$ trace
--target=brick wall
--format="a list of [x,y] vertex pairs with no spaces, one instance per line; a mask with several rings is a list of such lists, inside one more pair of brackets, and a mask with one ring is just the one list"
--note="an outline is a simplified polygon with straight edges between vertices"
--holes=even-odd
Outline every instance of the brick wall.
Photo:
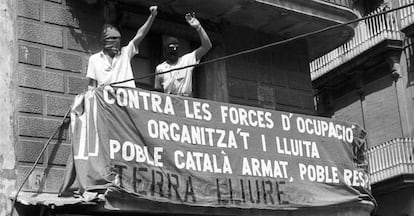
[[[314,103],[308,63],[307,45],[305,41],[296,41],[283,46],[274,47],[254,53],[241,56],[226,61],[228,81],[229,97],[230,102],[235,103],[299,113],[314,114]],[[224,38],[227,54],[234,53],[248,48],[252,48],[282,39],[243,28],[232,27],[228,27],[224,34]]]
[[366,128],[368,132],[368,141],[369,147],[380,144],[383,142],[399,137],[403,137],[398,104],[394,83],[391,76],[386,76],[370,83],[365,86],[367,92],[365,98],[366,107],[364,111],[366,122]]
[[406,88],[405,91],[406,98],[405,99],[407,103],[406,108],[405,106],[406,111],[408,124],[407,133],[405,136],[410,137],[414,137],[414,112],[411,111],[414,110],[414,44],[414,40],[410,37],[406,37],[408,38],[404,38],[404,51],[401,58],[401,74],[402,78],[401,81]]
[[[51,1],[37,0],[17,0],[17,22],[18,54],[17,79],[16,84],[18,85],[17,128],[18,139],[16,150],[19,176],[18,183],[20,183],[24,175],[30,168],[49,137],[53,134],[61,122],[62,118],[70,106],[75,95],[83,91],[87,85],[85,77],[87,62],[90,53],[95,52],[98,48],[96,36],[102,23],[102,18],[100,5],[87,5],[85,1],[69,0],[55,0]],[[24,186],[24,190],[31,191],[57,192],[62,181],[66,161],[71,152],[69,135],[67,129],[58,134],[48,147],[37,168]]]
[[359,124],[362,128],[364,125],[363,114],[363,110],[360,96],[358,92],[354,91],[353,91],[339,98],[335,98],[333,103],[335,107],[334,108],[335,112],[332,118],[346,121],[353,122]]
[[391,76],[388,74],[364,85],[364,92],[362,98],[357,90],[351,91],[339,98],[334,98],[333,105],[334,112],[332,118],[358,123],[360,126],[364,127],[367,132],[368,147],[372,147],[394,138],[403,137],[402,132],[400,115],[394,82]]

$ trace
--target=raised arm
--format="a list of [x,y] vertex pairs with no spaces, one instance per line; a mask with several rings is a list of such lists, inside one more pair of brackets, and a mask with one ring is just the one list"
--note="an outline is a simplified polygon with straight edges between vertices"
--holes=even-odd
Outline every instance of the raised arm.
[[138,46],[140,43],[144,38],[149,31],[156,16],[158,12],[157,11],[157,6],[151,6],[149,9],[151,13],[144,24],[139,28],[135,36],[132,40],[132,43],[133,41],[135,47],[138,48]]
[[195,50],[196,59],[199,60],[211,49],[212,45],[212,44],[209,37],[201,25],[197,18],[196,18],[194,13],[187,13],[185,17],[190,26],[196,29],[199,35],[201,43],[201,46]]

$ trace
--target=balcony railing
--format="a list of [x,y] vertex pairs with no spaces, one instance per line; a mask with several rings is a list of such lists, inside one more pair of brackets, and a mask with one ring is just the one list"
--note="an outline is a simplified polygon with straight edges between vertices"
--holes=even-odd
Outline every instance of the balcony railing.
[[347,7],[348,8],[352,8],[353,2],[352,0],[323,0],[323,1],[331,3],[338,5]]
[[[314,80],[342,64],[343,64],[353,58],[384,40],[388,39],[401,40],[401,37],[397,23],[396,15],[395,11],[390,13],[378,16],[362,21],[358,24],[354,30],[355,32],[354,36],[351,40],[321,57],[311,62],[310,65],[311,78]],[[378,10],[368,15],[374,15],[383,11],[379,8]]]
[[414,138],[397,138],[374,147],[369,149],[367,153],[368,160],[369,164],[370,176],[371,184],[382,181],[389,178],[404,174],[414,174]]
[[[405,8],[400,11],[401,23],[401,29],[402,29],[414,23],[414,6],[410,6],[410,7]],[[406,5],[410,4],[414,2],[414,0],[399,0],[399,5]]]

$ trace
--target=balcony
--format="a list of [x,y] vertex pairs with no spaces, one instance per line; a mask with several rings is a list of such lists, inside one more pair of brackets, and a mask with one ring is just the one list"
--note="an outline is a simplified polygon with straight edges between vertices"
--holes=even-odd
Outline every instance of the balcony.
[[[245,27],[261,33],[265,33],[277,40],[288,38],[318,30],[334,25],[344,23],[359,18],[351,9],[352,0],[242,0],[210,0],[206,1],[202,0],[172,0],[168,1],[158,0],[117,0],[118,4],[124,4],[127,11],[134,14],[136,8],[145,8],[151,5],[158,5],[160,13],[159,19],[171,20],[172,18],[182,23],[182,15],[191,11],[197,12],[197,16],[204,22],[208,21],[213,26],[224,28],[229,24],[235,26]],[[353,25],[348,25],[307,38],[309,58],[314,59],[324,54],[350,39],[353,35]],[[85,0],[95,2],[98,0]]]
[[[406,175],[414,176],[414,138],[397,138],[390,141],[385,142],[368,150],[367,155],[369,164],[370,176],[371,184],[373,185],[377,183]],[[399,178],[404,181],[401,183],[414,182],[412,176],[410,181],[408,178]]]
[[[410,6],[412,7],[409,7],[402,9],[400,13],[401,23],[401,31],[405,33],[408,36],[413,36],[414,34],[414,6]],[[401,5],[405,5],[409,4],[414,3],[414,0],[399,0],[399,4]]]
[[323,1],[338,5],[343,6],[348,8],[352,8],[353,2],[352,0],[321,0]]
[[[321,77],[327,74],[327,73],[340,67],[354,59],[358,56],[364,53],[380,44],[384,41],[390,40],[393,41],[401,41],[401,37],[398,26],[395,11],[387,14],[371,18],[360,22],[354,30],[355,32],[354,37],[349,41],[321,57],[315,60],[310,63],[310,69],[312,81],[316,80]],[[373,15],[382,12],[379,8],[378,10],[368,15]]]

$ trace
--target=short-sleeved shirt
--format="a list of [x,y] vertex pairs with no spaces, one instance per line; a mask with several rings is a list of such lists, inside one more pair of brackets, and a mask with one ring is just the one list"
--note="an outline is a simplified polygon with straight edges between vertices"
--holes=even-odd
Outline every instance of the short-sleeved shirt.
[[[93,79],[97,81],[98,86],[108,84],[133,78],[133,74],[131,66],[130,61],[133,56],[138,53],[138,51],[132,41],[126,46],[121,48],[120,54],[114,56],[112,63],[107,60],[103,51],[90,56],[88,65],[87,76],[88,78]],[[118,86],[123,86],[135,88],[136,87],[134,81],[127,82],[118,84]]]
[[[155,89],[163,89],[165,93],[186,96],[191,96],[192,92],[192,74],[194,67],[190,67],[184,69],[173,71],[172,72],[158,75],[155,78]],[[196,59],[195,50],[193,52],[186,54],[179,58],[176,64],[170,64],[166,62],[159,64],[156,68],[156,73],[167,71],[172,69],[186,66],[198,63],[200,61]]]

